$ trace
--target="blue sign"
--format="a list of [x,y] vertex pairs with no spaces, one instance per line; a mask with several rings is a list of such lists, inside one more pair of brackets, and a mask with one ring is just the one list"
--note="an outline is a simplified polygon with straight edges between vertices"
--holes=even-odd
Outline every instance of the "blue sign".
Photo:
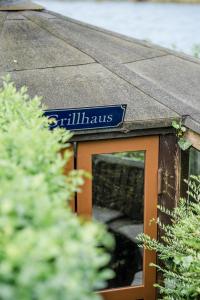
[[71,131],[80,130],[92,129],[109,128],[116,128],[123,124],[124,119],[127,105],[113,105],[109,106],[105,106],[93,107],[65,109],[46,110],[44,113],[49,119],[53,119],[53,121],[50,125],[50,130],[57,128],[57,127],[64,128]]

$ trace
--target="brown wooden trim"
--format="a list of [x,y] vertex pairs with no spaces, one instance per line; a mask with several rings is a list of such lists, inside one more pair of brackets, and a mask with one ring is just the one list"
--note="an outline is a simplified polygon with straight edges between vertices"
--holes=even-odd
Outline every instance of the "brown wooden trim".
[[101,294],[104,300],[138,300],[142,299],[143,300],[145,296],[144,293],[144,288],[143,286],[141,287],[136,287],[122,288],[110,290],[105,291],[101,292]]
[[192,144],[193,147],[200,151],[200,135],[191,130],[189,130],[187,131],[185,136],[187,140],[189,140]]
[[104,140],[113,139],[121,139],[135,137],[153,136],[156,135],[156,136],[161,135],[170,134],[174,133],[174,128],[170,127],[166,127],[168,128],[158,128],[139,130],[134,130],[127,132],[120,131],[119,129],[106,130],[98,131],[93,130],[81,132],[78,131],[74,133],[73,138],[72,136],[71,141],[77,142],[90,141]]
[[[83,169],[91,173],[92,171],[92,160],[91,158],[93,154],[109,153],[127,151],[138,151],[142,150],[146,151],[145,168],[145,181],[144,204],[144,232],[153,238],[157,238],[157,229],[156,224],[149,225],[152,218],[157,218],[157,186],[158,164],[158,152],[159,140],[157,136],[151,136],[149,137],[144,137],[121,139],[99,141],[85,142],[78,144],[77,167],[79,169]],[[145,249],[144,254],[144,286],[136,287],[129,287],[121,289],[109,290],[102,292],[105,300],[137,300],[141,299],[148,300],[155,300],[155,289],[153,285],[156,279],[156,273],[155,268],[149,267],[149,263],[157,261],[154,253]],[[92,180],[87,179],[81,193],[78,194],[77,201],[77,213],[86,217],[90,217],[92,213]]]
[[159,205],[164,206],[169,209],[173,209],[176,205],[178,201],[180,194],[180,156],[181,152],[177,142],[177,138],[173,133],[168,135],[164,135],[160,136],[159,149],[159,170],[162,170],[162,190],[160,193],[158,203],[159,201]]
[[[169,134],[160,136],[159,147],[159,170],[162,170],[162,179],[161,183],[162,189],[159,194],[158,201],[159,205],[171,210],[177,205],[180,195],[180,180],[181,174],[180,170],[181,160],[181,151],[179,147],[177,142],[177,138],[175,134]],[[171,223],[170,218],[166,215],[158,211],[158,216],[161,222],[166,225]],[[158,227],[158,240],[161,241],[163,240],[161,238],[164,232]],[[162,274],[158,272],[157,275],[157,280],[160,284],[163,281]]]

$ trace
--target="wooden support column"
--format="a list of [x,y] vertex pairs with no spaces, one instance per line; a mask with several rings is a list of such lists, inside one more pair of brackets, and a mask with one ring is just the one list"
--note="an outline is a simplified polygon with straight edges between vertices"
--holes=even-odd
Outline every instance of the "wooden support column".
[[[181,158],[181,151],[179,147],[177,142],[177,138],[175,134],[169,134],[165,135],[161,135],[159,145],[159,174],[158,179],[159,177],[158,204],[170,210],[171,210],[177,205],[180,195],[180,182],[181,174],[180,170],[181,162],[180,164]],[[170,218],[164,214],[158,211],[158,216],[162,223],[166,224],[170,224]],[[162,230],[158,227],[158,240],[161,241],[161,237],[163,234]],[[157,276],[157,282],[160,283],[162,282],[162,276],[158,271]]]
[[[181,172],[180,163],[181,151],[178,145],[177,141],[177,137],[173,134],[166,135],[160,136],[159,155],[159,178],[160,176],[158,204],[170,210],[174,208],[177,204],[178,200],[180,196],[180,184]],[[168,224],[170,219],[161,213],[159,213],[159,217],[163,223]]]

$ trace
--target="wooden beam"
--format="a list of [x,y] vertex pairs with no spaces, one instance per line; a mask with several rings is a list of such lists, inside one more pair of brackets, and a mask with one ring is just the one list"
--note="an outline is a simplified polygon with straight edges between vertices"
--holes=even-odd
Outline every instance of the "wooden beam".
[[193,147],[200,151],[200,135],[191,130],[188,130],[185,135],[185,138],[189,141],[191,142]]
[[168,134],[166,135],[160,136],[160,140],[159,163],[159,169],[162,174],[162,180],[161,184],[162,188],[160,191],[159,200],[159,205],[164,206],[169,209],[173,209],[176,206],[180,196],[180,163],[181,151],[178,145],[177,141],[177,137],[173,134]]
[[[180,196],[180,159],[181,151],[178,145],[177,141],[177,137],[173,134],[168,134],[164,135],[160,135],[159,148],[159,172],[158,176],[159,182],[158,186],[159,188],[158,193],[159,195],[158,200],[158,204],[166,208],[166,209],[173,210],[174,207],[176,207]],[[170,217],[158,210],[158,216],[161,222],[166,225],[171,223]],[[162,229],[158,227],[158,241],[163,242],[161,237],[165,234]],[[157,271],[157,282],[161,284],[163,283],[163,278],[161,273]],[[158,264],[162,263],[158,261]],[[158,291],[158,296],[160,296],[159,293]]]

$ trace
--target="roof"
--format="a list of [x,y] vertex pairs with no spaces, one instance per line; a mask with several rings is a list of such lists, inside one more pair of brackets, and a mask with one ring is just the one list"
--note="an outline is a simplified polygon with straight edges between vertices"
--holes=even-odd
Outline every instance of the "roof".
[[8,72],[18,86],[27,85],[31,96],[38,95],[43,96],[43,101],[49,109],[58,108],[80,107],[119,104],[128,104],[124,127],[127,130],[163,127],[169,127],[173,119],[184,119],[186,126],[200,134],[200,60],[145,42],[80,22],[43,9],[43,11],[36,11],[0,12],[0,78]]

